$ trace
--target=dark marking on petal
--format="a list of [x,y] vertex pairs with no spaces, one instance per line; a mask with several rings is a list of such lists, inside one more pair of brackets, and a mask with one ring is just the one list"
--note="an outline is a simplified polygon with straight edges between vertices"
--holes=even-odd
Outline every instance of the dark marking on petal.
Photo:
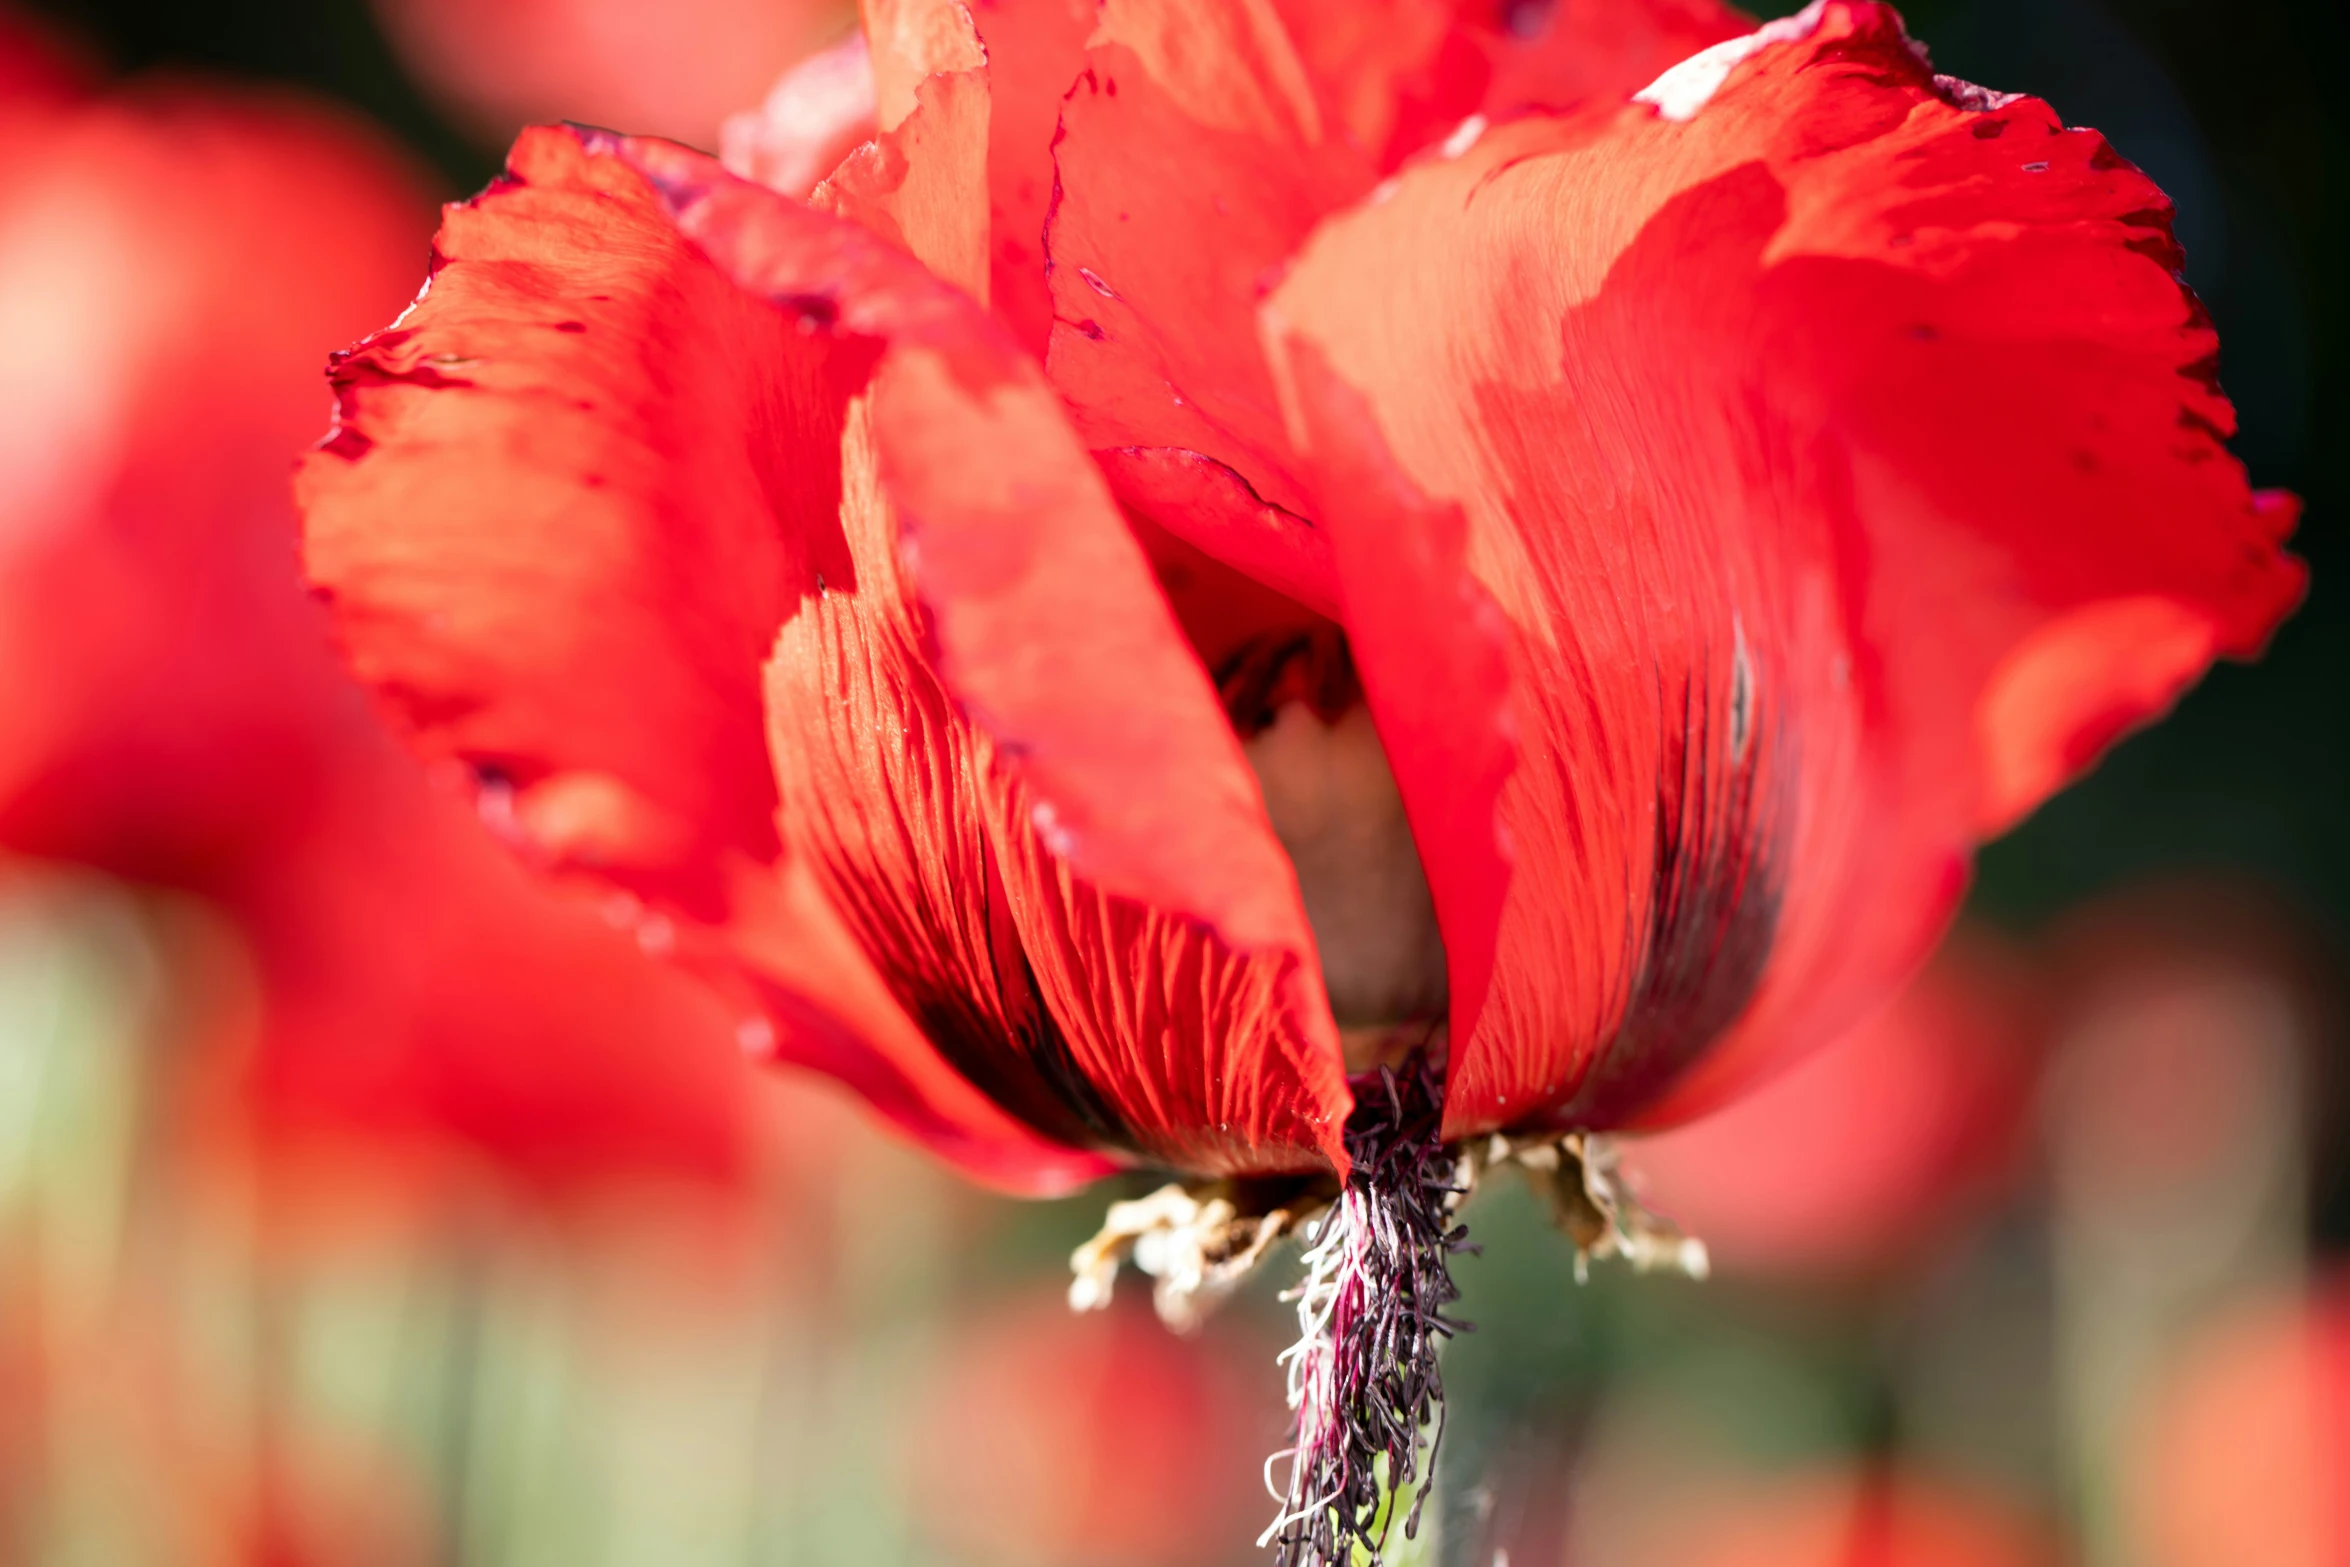
[[1756,697],[1753,667],[1742,624],[1733,617],[1734,643],[1730,703],[1731,747],[1734,762],[1744,763],[1753,735],[1753,725]]
[[[1065,1034],[1040,1001],[1034,1009],[1039,1024],[1025,1044],[1028,1058],[1046,1084],[1084,1133],[1073,1138],[1062,1132],[1062,1139],[1095,1148],[1134,1151],[1138,1140],[1126,1121],[1077,1064]],[[1034,969],[1022,953],[1022,977],[1032,999],[1037,996]]]
[[1271,727],[1281,708],[1293,702],[1303,702],[1327,724],[1363,701],[1362,687],[1344,633],[1333,626],[1287,634],[1252,638],[1226,657],[1214,672],[1218,692],[1234,731],[1244,742]]
[[[1122,1119],[1077,1067],[1066,1036],[1044,1003],[1014,921],[1007,890],[993,844],[982,835],[983,884],[967,892],[982,901],[988,951],[956,953],[964,945],[953,932],[937,928],[929,934],[932,951],[949,962],[924,966],[929,972],[899,972],[896,983],[903,1006],[948,1064],[1004,1111],[1039,1134],[1070,1146],[1130,1149],[1134,1138]],[[983,972],[993,984],[975,988],[970,981]],[[854,900],[855,890],[843,886],[843,895]]]
[[2192,433],[2207,437],[2215,444],[2224,445],[2228,436],[2220,426],[2206,416],[2190,408],[2182,407],[2178,413],[2178,423],[2181,428]]
[[794,317],[795,324],[802,333],[833,332],[839,320],[839,303],[831,296],[819,293],[774,296],[772,303]]
[[370,357],[351,357],[336,365],[330,373],[339,393],[360,388],[405,385],[429,389],[467,389],[476,384],[468,379],[450,376],[432,364],[421,364],[405,369],[389,368],[369,352]]
[[[2194,291],[2182,282],[2181,291],[2187,310],[2186,329],[2191,332],[2203,332],[2213,330],[2215,323],[2206,305]],[[2210,358],[2210,377],[2213,384],[2217,385],[2217,356],[2213,354]]]
[[320,450],[345,459],[355,461],[371,450],[376,443],[373,438],[357,427],[338,421],[331,432],[320,444]]
[[1651,912],[1624,1015],[1558,1119],[1563,1125],[1606,1126],[1624,1121],[1669,1087],[1744,1012],[1761,984],[1777,935],[1782,902],[1788,802],[1774,783],[1793,767],[1792,741],[1777,720],[1776,707],[1741,622],[1734,618],[1732,647],[1686,677],[1676,698],[1678,723],[1668,723],[1657,803]]
[[357,348],[331,354],[327,378],[335,401],[331,431],[320,443],[321,450],[351,461],[364,456],[376,442],[360,426],[359,395],[367,389],[404,385],[431,390],[472,388],[474,381],[451,375],[430,362],[399,369],[388,367],[377,356],[402,345],[413,333],[402,329],[390,329]]

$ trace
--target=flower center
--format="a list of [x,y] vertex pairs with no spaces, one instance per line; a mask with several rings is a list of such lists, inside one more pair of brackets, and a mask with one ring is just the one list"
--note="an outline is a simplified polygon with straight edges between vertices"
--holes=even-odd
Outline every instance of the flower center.
[[1400,794],[1340,636],[1323,632],[1252,645],[1227,664],[1220,684],[1246,756],[1257,776],[1274,831],[1293,863],[1351,1072],[1399,1061],[1441,1022],[1447,997],[1445,955],[1429,888]]
[[1294,867],[1350,1075],[1403,1063],[1415,1049],[1427,1048],[1440,1060],[1448,994],[1445,954],[1427,879],[1395,779],[1367,707],[1344,630],[1321,614],[1232,568],[1139,515],[1129,520],[1192,647],[1212,674],[1227,716],[1258,781],[1272,827]]

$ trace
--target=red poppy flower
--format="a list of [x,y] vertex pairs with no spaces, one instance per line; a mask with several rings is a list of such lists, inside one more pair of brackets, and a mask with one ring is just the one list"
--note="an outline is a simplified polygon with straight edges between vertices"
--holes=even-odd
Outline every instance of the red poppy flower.
[[[446,218],[429,293],[337,368],[341,422],[303,471],[309,560],[356,662],[431,754],[471,766],[544,864],[620,886],[678,924],[680,945],[763,999],[782,1055],[839,1075],[927,1143],[999,1182],[1047,1190],[1128,1161],[1217,1176],[1349,1177],[1327,1318],[1370,1343],[1442,1272],[1451,1145],[1527,1133],[1558,1172],[1562,1135],[1688,1116],[1882,1004],[1948,923],[1974,842],[2012,822],[2224,654],[2251,655],[2300,593],[2285,497],[2255,498],[2228,452],[2211,325],[2180,283],[2164,197],[2093,134],[2066,130],[2048,107],[1936,77],[1884,5],[1831,0],[1753,33],[1706,4],[1487,6],[902,0],[869,16],[879,134],[801,204],[675,146],[571,129],[526,132],[502,181]],[[1574,1198],[1599,1237],[1626,1228],[1592,1165]],[[1207,1201],[1127,1215],[1154,1230],[1206,1223]],[[1407,1066],[1359,1098],[1349,1072]]]
[[1280,1433],[1282,1410],[1257,1375],[1249,1332],[1182,1338],[1164,1333],[1141,1306],[1116,1308],[1073,1323],[1056,1292],[1007,1303],[951,1330],[911,1417],[912,1484],[926,1531],[957,1560],[1034,1567],[1110,1562],[1156,1567],[1227,1560],[1262,1492],[1256,1452]]
[[0,687],[0,846],[197,893],[224,912],[258,973],[262,1032],[241,1099],[275,1146],[460,1146],[537,1188],[569,1188],[617,1174],[731,1184],[746,1173],[746,1111],[729,1014],[588,910],[550,896],[488,839],[465,800],[434,789],[371,719],[298,579],[286,472],[326,407],[316,360],[395,306],[424,247],[428,209],[415,178],[376,137],[329,110],[283,94],[175,83],[96,91],[20,29],[5,29],[0,75],[49,85],[8,99],[0,148],[0,664],[16,673]]
[[2222,1312],[2184,1344],[2152,1395],[2131,1412],[2120,1488],[2129,1548],[2151,1567],[2207,1567],[2252,1560],[2315,1567],[2350,1558],[2350,1503],[2343,1481],[2350,1473],[2350,1283],[2337,1275],[2302,1296],[2255,1297]]
[[[1973,840],[2013,819],[2222,652],[2253,652],[2301,581],[2276,545],[2291,503],[2252,496],[2224,449],[2208,327],[2175,281],[2161,197],[2089,133],[1929,74],[1888,10],[1833,4],[1682,64],[1636,103],[1609,91],[1426,151],[1388,185],[1336,104],[1383,127],[1411,102],[1307,7],[1283,31],[1211,9],[1179,49],[1149,6],[1112,6],[1090,45],[1069,7],[1000,6],[986,43],[898,26],[876,56],[886,133],[800,207],[669,146],[571,130],[530,132],[489,194],[448,214],[429,294],[336,370],[343,420],[305,470],[311,562],[360,665],[434,752],[470,762],[543,855],[699,918],[770,992],[790,1050],[833,1054],[932,1140],[1031,1185],[1099,1167],[1074,1149],[1230,1172],[1344,1167],[1341,1028],[1449,1016],[1448,1133],[1682,1113],[1879,1001],[1941,929]],[[1056,187],[1047,273],[1016,221]],[[1259,274],[1290,262],[1264,307],[1280,351],[1259,351]],[[1058,130],[1025,93],[1076,78]]]
[[2021,955],[2004,949],[1987,933],[1961,929],[1892,1006],[1735,1103],[1689,1125],[1626,1145],[1624,1158],[1646,1197],[1707,1243],[1712,1259],[1731,1268],[1832,1277],[1867,1275],[1916,1257],[1995,1195],[2025,1147],[2042,1040],[2035,985]]

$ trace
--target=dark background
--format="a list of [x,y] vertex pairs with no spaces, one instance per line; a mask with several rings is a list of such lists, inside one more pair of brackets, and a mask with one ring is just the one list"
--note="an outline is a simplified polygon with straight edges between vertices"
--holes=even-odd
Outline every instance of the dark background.
[[[2350,244],[2350,98],[2338,63],[2350,57],[2350,8],[2340,0],[1915,0],[1904,11],[1942,69],[1996,88],[2044,95],[2072,122],[2097,127],[2176,198],[2191,276],[2223,331],[2223,378],[2243,417],[2237,448],[2258,484],[2295,489],[2309,503],[2297,545],[2314,569],[2313,595],[2260,666],[2220,668],[2171,720],[2125,743],[2100,769],[1982,857],[1976,911],[2026,931],[2120,881],[2162,871],[2250,873],[2304,906],[2332,943],[2350,920],[2350,614],[2339,575],[2350,428],[2350,290],[2341,286]],[[40,0],[36,5],[100,48],[117,68],[188,67],[299,83],[342,99],[389,127],[432,166],[452,196],[479,187],[496,168],[497,150],[471,142],[442,118],[401,72],[361,0]],[[2332,1242],[2350,1241],[2350,1163],[2339,1135],[2329,1138],[2320,1225]]]

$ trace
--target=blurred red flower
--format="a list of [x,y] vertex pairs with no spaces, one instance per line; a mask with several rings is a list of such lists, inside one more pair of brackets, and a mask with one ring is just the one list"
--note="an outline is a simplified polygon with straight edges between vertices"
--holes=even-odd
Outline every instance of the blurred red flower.
[[2123,1489],[2136,1556],[2150,1567],[2209,1567],[2254,1562],[2281,1567],[2336,1567],[2350,1559],[2350,1282],[2339,1278],[2305,1296],[2276,1296],[2247,1302],[2210,1323],[2178,1359],[2139,1417]]
[[[2100,1214],[2099,1224],[2146,1240],[2199,1210],[2215,1193],[2274,1165],[2268,1176],[2297,1191],[2304,1179],[2296,1170],[2309,1135],[2310,1080],[2338,1031],[2337,965],[2306,915],[2258,884],[2199,876],[2131,885],[2071,912],[2048,943],[2060,1043],[2051,1088],[2054,1145],[2068,1199]],[[2290,1227],[2287,1216],[2247,1193],[2250,1208]]]
[[2163,195],[2092,133],[2066,130],[2046,105],[1935,76],[1884,5],[1831,0],[1756,32],[1704,0],[1531,7],[1383,4],[901,0],[869,7],[878,136],[801,204],[672,145],[567,129],[526,132],[501,182],[446,216],[428,295],[336,368],[341,421],[302,473],[309,560],[358,666],[434,757],[464,764],[539,863],[623,889],[767,1009],[779,1054],[839,1075],[929,1144],[998,1183],[1047,1191],[1132,1160],[1212,1173],[1344,1172],[1351,1071],[1445,1040],[1444,1136],[1669,1122],[1720,1102],[1779,1059],[1872,1013],[1939,939],[1978,839],[2005,828],[2223,655],[2251,655],[2301,592],[2288,497],[2255,496],[2229,454],[2210,323],[2182,286]]
[[0,18],[0,79],[44,85],[6,98],[0,140],[0,668],[0,847],[195,893],[225,913],[260,981],[261,1040],[241,1104],[276,1146],[456,1145],[543,1189],[631,1174],[730,1185],[746,1172],[746,1103],[729,1014],[587,910],[557,900],[511,863],[457,795],[436,790],[383,733],[329,647],[326,619],[297,576],[287,469],[326,409],[317,358],[396,307],[424,250],[430,209],[416,176],[375,134],[329,109],[286,93],[160,80],[99,89],[19,25]]
[[1244,1559],[1263,1491],[1256,1455],[1278,1438],[1284,1414],[1258,1373],[1265,1347],[1233,1319],[1201,1338],[1168,1335],[1136,1301],[1073,1320],[1057,1290],[1001,1305],[954,1328],[914,1416],[913,1483],[925,1529],[958,1560],[1009,1567],[1183,1567]]
[[750,104],[794,61],[852,29],[855,0],[669,0],[654,6],[639,0],[373,0],[375,15],[407,66],[468,125],[501,143],[526,123],[559,119],[626,127],[714,148],[723,118]]
[[1992,1500],[1923,1476],[1909,1474],[1827,1473],[1791,1477],[1730,1501],[1687,1499],[1689,1522],[1665,1531],[1669,1543],[1638,1555],[1631,1567],[1935,1567],[2053,1567],[2059,1555],[2041,1531]]
[[1995,1192],[2027,1146],[2044,1029],[2035,979],[2022,958],[1987,933],[1960,929],[1890,1009],[1734,1103],[1688,1126],[1628,1145],[1624,1159],[1656,1206],[1706,1241],[1716,1263],[1734,1269],[1835,1276],[1866,1274],[1920,1254]]

